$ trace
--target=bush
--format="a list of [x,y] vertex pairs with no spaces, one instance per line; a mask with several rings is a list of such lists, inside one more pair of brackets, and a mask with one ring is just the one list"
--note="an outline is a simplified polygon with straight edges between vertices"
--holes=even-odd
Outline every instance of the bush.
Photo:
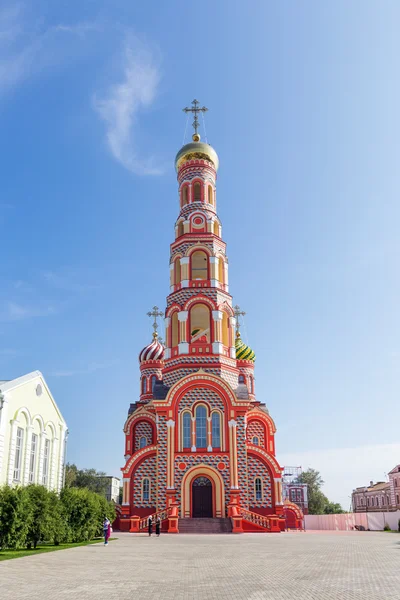
[[382,530],[387,531],[391,531],[391,527],[386,523],[385,522],[384,529]]
[[398,530],[400,533],[400,518],[398,521]]
[[17,549],[25,547],[27,543],[27,538],[32,518],[31,506],[27,488],[18,487],[14,488],[7,485],[0,487],[0,547],[3,548]]
[[0,548],[20,549],[27,546],[35,548],[40,541],[52,542],[57,545],[62,542],[77,542],[88,541],[102,534],[102,525],[105,515],[112,523],[115,518],[115,508],[113,503],[109,502],[103,497],[96,493],[84,488],[65,488],[60,495],[39,485],[12,488],[7,485],[0,487]]

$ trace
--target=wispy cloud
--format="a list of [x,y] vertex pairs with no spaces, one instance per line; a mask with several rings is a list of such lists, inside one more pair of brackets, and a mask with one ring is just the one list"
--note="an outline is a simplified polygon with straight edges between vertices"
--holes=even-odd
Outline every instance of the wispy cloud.
[[3,93],[44,70],[60,63],[70,64],[77,51],[76,38],[84,39],[87,33],[101,29],[98,23],[80,23],[69,25],[60,24],[55,26],[47,27],[40,20],[31,22],[25,15],[24,4],[20,3],[11,4],[7,7],[0,9],[0,93]]
[[86,282],[79,281],[79,275],[73,270],[69,269],[65,269],[60,272],[50,271],[45,271],[41,274],[45,281],[53,287],[57,289],[74,293],[81,293],[97,289],[101,286]]
[[56,314],[56,309],[52,306],[23,305],[13,302],[8,302],[4,308],[0,312],[0,322],[10,322],[19,321],[35,317],[43,317]]
[[150,50],[139,43],[137,39],[131,36],[125,43],[122,59],[123,65],[123,77],[121,82],[112,84],[103,96],[96,94],[93,99],[94,108],[106,125],[106,133],[107,143],[114,158],[130,171],[140,175],[159,175],[163,172],[162,168],[156,165],[153,157],[142,159],[137,149],[135,130],[140,110],[151,105],[155,99],[160,78],[160,74],[153,55]]
[[77,369],[54,371],[56,372],[51,373],[51,376],[56,377],[73,377],[71,376],[90,374],[102,370],[108,369],[114,366],[119,362],[116,360],[109,360],[111,361],[97,362],[93,362],[82,368]]

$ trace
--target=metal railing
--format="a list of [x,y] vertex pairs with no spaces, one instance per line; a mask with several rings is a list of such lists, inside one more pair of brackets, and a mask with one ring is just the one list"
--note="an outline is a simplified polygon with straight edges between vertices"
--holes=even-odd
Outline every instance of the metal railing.
[[270,522],[268,517],[247,510],[241,507],[238,507],[238,511],[243,519],[266,529],[270,529]]
[[159,518],[161,522],[166,519],[167,519],[169,513],[168,509],[166,509],[157,512],[140,519],[139,524],[139,529],[140,531],[144,530],[148,528],[148,521],[151,516],[153,524],[154,525],[155,524],[157,519]]

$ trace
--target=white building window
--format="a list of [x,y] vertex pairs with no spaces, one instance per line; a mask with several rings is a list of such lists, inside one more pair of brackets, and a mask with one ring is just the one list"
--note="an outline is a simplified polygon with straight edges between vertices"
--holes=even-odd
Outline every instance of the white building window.
[[17,428],[16,441],[15,457],[14,464],[14,468],[13,479],[18,482],[21,481],[21,470],[22,458],[23,446],[24,430],[21,428]]
[[199,405],[196,409],[196,448],[206,448],[207,444],[206,438],[207,430],[207,414],[205,406]]
[[32,434],[31,447],[30,461],[29,466],[29,483],[35,483],[36,461],[38,441],[38,437],[36,434]]
[[256,436],[255,435],[252,439],[252,442],[253,444],[258,446],[259,444],[259,438]]
[[45,442],[44,448],[43,465],[42,484],[47,487],[48,481],[49,464],[50,458],[50,440],[46,439]]

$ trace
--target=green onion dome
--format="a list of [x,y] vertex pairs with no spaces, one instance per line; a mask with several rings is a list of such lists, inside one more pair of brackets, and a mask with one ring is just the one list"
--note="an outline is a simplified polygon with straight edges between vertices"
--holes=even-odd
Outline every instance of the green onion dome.
[[256,356],[254,351],[241,340],[240,333],[237,331],[235,343],[236,353],[236,360],[245,360],[255,362]]

